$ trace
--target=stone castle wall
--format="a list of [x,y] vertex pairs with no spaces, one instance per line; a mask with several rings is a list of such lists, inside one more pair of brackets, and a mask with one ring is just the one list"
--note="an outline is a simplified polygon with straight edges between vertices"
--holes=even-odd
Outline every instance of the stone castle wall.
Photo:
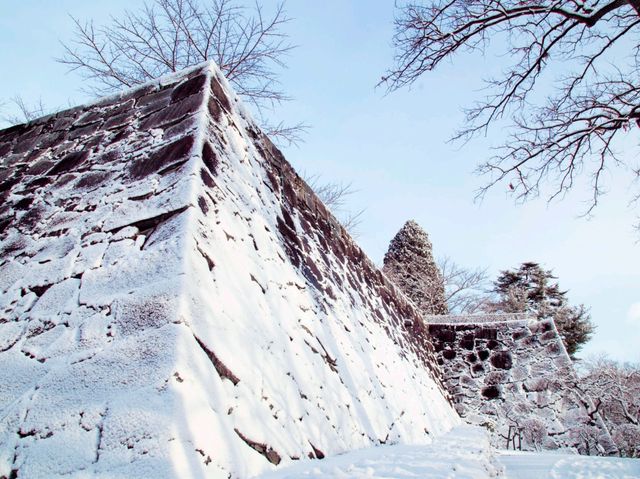
[[0,479],[69,477],[246,478],[306,457],[319,458],[377,444],[399,442],[424,444],[461,422],[447,397],[425,325],[418,311],[376,268],[251,119],[213,64],[207,64],[88,105],[0,131],[0,463]]
[[448,389],[454,397],[456,409],[466,422],[487,427],[491,431],[493,444],[500,448],[521,448],[525,450],[553,449],[570,446],[583,454],[614,454],[615,448],[607,430],[588,396],[581,391],[576,375],[553,320],[537,320],[521,316],[495,315],[484,315],[477,322],[475,316],[449,318],[445,316],[437,317],[437,323],[428,317],[429,327]]

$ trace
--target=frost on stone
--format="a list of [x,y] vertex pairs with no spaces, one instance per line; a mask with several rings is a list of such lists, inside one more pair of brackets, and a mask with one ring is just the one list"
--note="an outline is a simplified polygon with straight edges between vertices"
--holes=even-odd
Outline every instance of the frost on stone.
[[0,477],[67,477],[249,477],[303,458],[330,456],[360,447],[397,443],[426,444],[460,422],[444,388],[426,327],[417,311],[375,267],[251,119],[214,65],[207,64],[114,96],[0,132],[0,385]]
[[611,455],[617,452],[608,431],[593,402],[581,389],[574,369],[552,320],[538,320],[516,316],[511,318],[500,315],[480,317],[481,321],[471,314],[464,323],[461,317],[455,317],[449,322],[447,316],[432,317],[429,327],[448,388],[456,402],[456,409],[467,423],[487,427],[491,432],[491,442],[497,448],[533,450],[569,448],[583,454]]

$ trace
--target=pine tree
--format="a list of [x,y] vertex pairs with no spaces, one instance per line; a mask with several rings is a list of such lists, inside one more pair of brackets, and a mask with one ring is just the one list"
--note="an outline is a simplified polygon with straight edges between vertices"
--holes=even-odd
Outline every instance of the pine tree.
[[570,306],[566,295],[567,291],[561,290],[551,270],[544,270],[539,264],[532,262],[524,262],[518,269],[502,271],[494,283],[494,293],[498,296],[495,300],[490,302],[487,309],[493,312],[502,312],[513,313],[522,312],[531,314],[540,319],[553,318],[559,333],[562,338],[568,353],[573,358],[575,354],[591,337],[595,327],[591,321],[588,310],[584,305]]
[[410,220],[406,222],[393,239],[384,258],[383,272],[409,297],[423,314],[447,314],[448,312],[442,275],[433,258],[432,247],[427,234],[415,221]]

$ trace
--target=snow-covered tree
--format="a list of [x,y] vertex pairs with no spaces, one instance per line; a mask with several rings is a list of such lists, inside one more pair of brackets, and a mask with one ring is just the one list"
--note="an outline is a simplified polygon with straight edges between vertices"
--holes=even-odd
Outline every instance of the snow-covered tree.
[[498,296],[494,300],[487,303],[486,309],[491,312],[497,312],[516,313],[520,312],[529,313],[540,319],[553,318],[567,350],[571,357],[591,338],[595,327],[591,321],[587,308],[583,305],[569,306],[566,291],[562,291],[550,270],[545,270],[538,264],[534,262],[524,262],[518,269],[502,271],[494,283],[494,293]]
[[442,275],[434,259],[432,251],[432,245],[426,232],[414,221],[410,220],[406,222],[393,239],[384,258],[383,272],[409,297],[423,314],[447,314],[448,311]]
[[621,364],[604,357],[588,359],[582,366],[583,373],[581,378],[580,385],[594,400],[597,409],[608,428],[614,441],[622,456],[640,458],[640,364]]

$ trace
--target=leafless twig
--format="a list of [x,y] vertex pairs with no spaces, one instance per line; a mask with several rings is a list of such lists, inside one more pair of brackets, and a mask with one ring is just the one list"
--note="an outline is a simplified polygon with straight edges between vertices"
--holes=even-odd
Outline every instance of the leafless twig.
[[[588,175],[592,188],[587,214],[595,207],[604,191],[604,173],[608,167],[621,165],[622,161],[615,148],[618,138],[640,125],[640,50],[637,40],[640,29],[640,1],[636,0],[473,0],[431,0],[426,2],[401,4],[396,22],[395,44],[397,48],[396,65],[381,81],[390,91],[408,85],[459,52],[470,51],[484,54],[492,41],[502,49],[501,53],[513,60],[501,76],[487,80],[489,95],[467,111],[467,124],[453,138],[465,140],[485,131],[491,124],[511,119],[511,133],[495,156],[478,168],[479,173],[488,174],[489,182],[478,192],[481,197],[490,187],[504,181],[517,199],[523,200],[539,195],[543,189],[550,200],[564,195],[575,185],[579,175]],[[538,99],[538,85],[543,81],[556,87],[545,100]],[[621,58],[621,52],[627,51],[627,58]],[[559,70],[566,72],[563,76],[555,74]]]
[[[239,95],[255,107],[259,115],[289,98],[280,88],[277,71],[285,66],[284,58],[294,48],[283,29],[289,19],[285,12],[283,2],[277,5],[269,16],[257,2],[253,8],[240,7],[235,0],[152,0],[139,11],[125,11],[121,17],[112,17],[107,25],[98,26],[92,21],[83,21],[72,17],[75,27],[75,36],[69,43],[63,43],[64,55],[57,61],[68,66],[70,70],[80,72],[89,83],[89,92],[96,94],[111,92],[124,86],[133,86],[172,72],[209,60],[215,61]],[[284,126],[280,124],[276,130],[276,139],[283,139],[294,144],[305,130],[305,125]]]
[[438,266],[441,271],[445,288],[446,300],[449,310],[451,314],[472,314],[481,310],[488,300],[488,275],[486,269],[467,269],[457,264],[449,257],[445,256],[438,259]]
[[353,187],[352,183],[322,182],[319,175],[309,175],[303,174],[303,178],[321,200],[334,214],[338,216],[340,222],[351,235],[355,237],[359,235],[358,227],[361,225],[364,209],[354,212],[346,208],[346,201],[349,196],[356,192]]
[[[11,125],[25,123],[40,117],[47,113],[47,109],[44,105],[42,100],[40,97],[34,104],[29,104],[23,97],[18,95],[10,99],[8,103],[13,106],[14,113],[4,113],[0,114],[0,120]],[[8,106],[6,102],[0,103],[0,108],[7,108]]]

